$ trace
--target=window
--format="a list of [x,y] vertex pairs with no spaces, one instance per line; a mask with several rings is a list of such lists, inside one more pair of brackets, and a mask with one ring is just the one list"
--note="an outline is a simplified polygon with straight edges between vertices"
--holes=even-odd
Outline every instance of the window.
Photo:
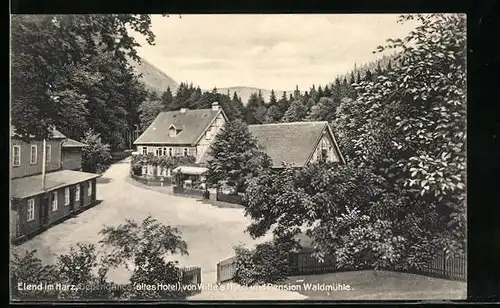
[[13,166],[20,166],[21,160],[21,156],[20,147],[19,145],[15,145],[14,147],[13,145]]
[[147,147],[142,147],[142,153],[143,155],[147,155]]
[[46,162],[51,162],[51,145],[47,145],[46,148]]
[[162,154],[162,148],[156,148],[155,155],[157,156],[161,156]]
[[211,140],[212,130],[213,129],[209,128],[206,133],[206,140],[210,140],[210,138]]
[[186,148],[184,148],[183,154],[185,157],[188,156],[188,149]]
[[169,130],[169,136],[171,137],[175,137],[176,135],[176,129],[173,127],[172,126]]
[[30,159],[30,163],[32,164],[36,164],[37,162],[37,146],[35,145],[31,145]]
[[69,187],[66,187],[64,191],[65,195],[65,206],[69,205],[70,203],[70,191]]
[[166,156],[167,154],[167,148],[163,148],[163,155]]
[[52,211],[56,211],[58,208],[58,195],[57,191],[54,191],[52,195]]
[[79,201],[80,199],[80,186],[79,184],[75,186],[75,201]]
[[29,199],[28,198],[27,215],[27,221],[31,221],[34,220],[35,210],[35,199],[33,198]]
[[172,148],[167,149],[169,150],[169,152],[168,156],[171,157],[173,156],[173,153]]
[[92,194],[92,184],[91,180],[88,184],[88,196],[91,196]]
[[217,126],[221,126],[222,124],[222,118],[217,118],[216,120],[216,124]]

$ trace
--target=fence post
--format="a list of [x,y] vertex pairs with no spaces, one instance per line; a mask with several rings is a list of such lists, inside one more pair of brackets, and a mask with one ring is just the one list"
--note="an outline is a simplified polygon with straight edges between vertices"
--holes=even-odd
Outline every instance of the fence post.
[[443,275],[444,277],[448,277],[448,276],[446,272],[446,264],[447,260],[446,256],[447,254],[444,250],[443,253]]
[[220,283],[220,263],[217,263],[217,283]]

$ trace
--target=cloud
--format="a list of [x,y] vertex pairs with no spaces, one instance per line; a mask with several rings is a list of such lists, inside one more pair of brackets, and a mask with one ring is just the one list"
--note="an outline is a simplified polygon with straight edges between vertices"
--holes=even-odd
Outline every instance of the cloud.
[[382,14],[290,14],[273,15],[215,14],[213,15],[184,15],[181,19],[173,15],[169,18],[154,15],[152,19],[152,29],[156,36],[156,46],[148,46],[140,36],[135,35],[143,45],[139,50],[139,54],[177,80],[189,80],[205,88],[210,88],[214,86],[225,87],[240,85],[280,89],[294,88],[296,84],[323,84],[334,80],[336,75],[344,73],[357,64],[375,60],[379,55],[371,54],[377,45],[383,44],[388,37],[404,37],[415,25],[401,25],[396,22],[398,15]]
[[180,67],[182,69],[194,70],[199,69],[219,70],[228,69],[232,68],[232,66],[225,62],[221,61],[204,61],[206,62],[202,62],[186,64]]

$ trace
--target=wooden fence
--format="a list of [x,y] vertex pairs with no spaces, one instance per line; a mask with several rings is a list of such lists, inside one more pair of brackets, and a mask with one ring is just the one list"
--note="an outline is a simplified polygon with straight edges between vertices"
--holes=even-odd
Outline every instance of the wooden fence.
[[244,196],[245,195],[239,194],[222,194],[221,192],[217,192],[216,196],[216,200],[228,203],[236,204],[241,205],[245,205]]
[[145,185],[152,186],[165,186],[172,185],[174,180],[170,177],[165,177],[164,176],[163,181],[159,178],[149,178],[136,175],[132,173],[131,172],[131,177],[135,180]]
[[447,279],[463,281],[467,281],[467,260],[465,256],[461,255],[446,255],[442,250],[436,253],[435,258],[424,267],[420,268],[414,268],[409,271],[411,272],[423,275]]
[[189,189],[178,186],[174,186],[173,189],[174,194],[176,194],[194,197],[206,199],[209,199],[209,195],[210,195],[209,191],[196,189]]
[[[467,277],[467,261],[465,257],[460,255],[450,255],[446,256],[444,252],[441,251],[436,253],[435,258],[426,266],[420,269],[412,269],[404,272],[414,273],[432,277],[448,279],[453,280],[466,281]],[[332,258],[327,258],[322,262],[313,256],[313,251],[304,251],[291,253],[289,261],[290,272],[290,276],[299,275],[328,273],[349,270],[347,269],[339,269]],[[236,257],[232,257],[217,263],[217,281],[220,283],[232,280],[236,272]]]
[[199,267],[184,267],[180,269],[180,277],[181,283],[186,285],[189,284],[201,284],[201,268]]
[[236,270],[236,257],[232,257],[217,263],[217,282],[220,283],[230,281],[232,280],[235,274]]

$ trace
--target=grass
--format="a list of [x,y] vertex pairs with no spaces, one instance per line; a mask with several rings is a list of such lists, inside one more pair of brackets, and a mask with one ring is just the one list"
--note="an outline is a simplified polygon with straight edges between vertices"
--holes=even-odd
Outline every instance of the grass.
[[[304,295],[309,299],[314,300],[435,300],[458,299],[466,299],[467,293],[466,283],[430,277],[414,274],[386,271],[365,270],[361,271],[353,271],[316,275],[292,276],[285,284],[294,285],[299,285],[298,292]],[[318,290],[306,290],[306,285],[349,285],[350,290],[341,290],[337,288],[322,291]]]

